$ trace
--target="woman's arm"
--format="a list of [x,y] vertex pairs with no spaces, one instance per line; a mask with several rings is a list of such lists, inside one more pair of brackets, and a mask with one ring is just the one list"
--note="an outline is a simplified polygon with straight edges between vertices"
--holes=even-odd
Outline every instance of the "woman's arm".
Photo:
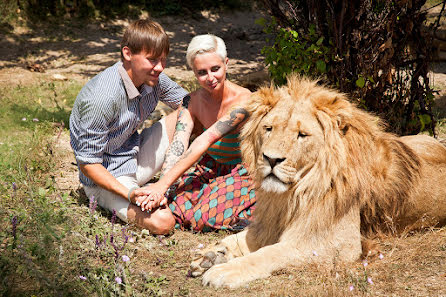
[[[166,153],[166,156],[161,169],[161,177],[173,167],[184,153],[188,147],[191,134],[194,127],[194,118],[190,109],[189,108],[189,103],[192,97],[188,96],[184,97],[182,105],[179,109],[174,133],[172,141]],[[140,206],[143,211],[147,208],[147,204],[149,201],[147,196],[150,192],[147,187],[144,187],[139,190],[135,191],[136,200],[136,204]],[[151,197],[153,201],[156,195],[157,200],[162,201],[164,192],[154,191]]]
[[167,170],[159,181],[147,187],[150,192],[147,199],[154,199],[153,203],[147,202],[148,209],[155,207],[165,200],[158,201],[172,184],[180,177],[202,156],[211,145],[223,137],[223,136],[237,128],[239,124],[243,122],[247,117],[248,113],[244,108],[238,107],[233,109],[227,114],[221,118],[208,129],[195,139],[191,145],[174,166]]
[[168,149],[165,160],[162,167],[161,172],[161,177],[173,167],[188,148],[190,137],[194,126],[194,122],[193,117],[191,113],[188,109],[189,99],[190,101],[190,95],[184,98],[183,104],[179,111],[177,121],[173,138],[172,142]]

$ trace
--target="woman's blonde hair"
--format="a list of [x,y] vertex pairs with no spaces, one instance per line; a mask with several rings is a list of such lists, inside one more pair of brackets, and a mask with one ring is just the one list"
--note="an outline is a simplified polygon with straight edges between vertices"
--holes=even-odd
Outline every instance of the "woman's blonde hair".
[[214,52],[221,58],[224,63],[227,55],[226,47],[224,42],[221,38],[211,34],[205,34],[203,35],[198,35],[193,38],[189,44],[186,54],[187,65],[192,68],[193,61],[197,55],[205,53]]

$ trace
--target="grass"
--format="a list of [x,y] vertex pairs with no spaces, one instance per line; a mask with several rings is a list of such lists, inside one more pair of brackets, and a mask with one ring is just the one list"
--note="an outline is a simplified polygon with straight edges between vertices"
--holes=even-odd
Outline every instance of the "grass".
[[[74,81],[55,82],[41,81],[30,85],[4,86],[0,88],[1,105],[0,112],[0,296],[7,296],[365,296],[436,296],[445,295],[446,249],[446,229],[435,229],[394,238],[381,238],[378,252],[367,257],[367,265],[360,261],[347,265],[336,263],[327,269],[310,263],[304,267],[291,267],[276,272],[270,278],[253,282],[246,287],[235,290],[202,287],[199,279],[189,278],[187,274],[192,252],[201,244],[205,246],[226,236],[225,232],[195,234],[178,230],[166,237],[155,237],[144,231],[115,219],[113,215],[95,206],[95,200],[90,201],[75,187],[62,187],[59,178],[65,175],[72,159],[69,152],[60,150],[60,143],[67,140],[67,122],[72,104],[81,84]],[[193,82],[186,86],[191,89],[197,87]]]

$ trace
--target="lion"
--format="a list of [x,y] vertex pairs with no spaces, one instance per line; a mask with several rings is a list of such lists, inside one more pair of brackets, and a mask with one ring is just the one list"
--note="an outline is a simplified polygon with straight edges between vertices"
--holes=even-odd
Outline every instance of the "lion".
[[193,276],[203,275],[203,285],[236,288],[254,280],[270,276],[272,272],[290,265],[302,265],[308,263],[330,264],[335,261],[350,262],[358,260],[362,253],[361,239],[372,237],[380,232],[396,234],[416,228],[446,224],[446,147],[434,138],[424,135],[399,137],[385,131],[385,126],[379,118],[360,109],[347,100],[346,95],[303,77],[291,76],[286,86],[280,88],[264,87],[255,93],[247,106],[250,115],[241,132],[242,144],[242,156],[248,167],[256,185],[257,202],[253,221],[244,231],[226,237],[219,243],[198,253],[191,264],[191,272]]

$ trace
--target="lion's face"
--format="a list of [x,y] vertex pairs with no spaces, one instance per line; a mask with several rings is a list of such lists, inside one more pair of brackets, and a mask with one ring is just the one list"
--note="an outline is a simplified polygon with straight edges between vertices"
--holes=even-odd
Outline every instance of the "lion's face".
[[247,165],[258,187],[264,191],[274,193],[282,193],[299,189],[303,191],[317,182],[319,189],[330,187],[330,176],[335,176],[346,163],[346,151],[344,145],[344,137],[351,127],[352,119],[352,107],[343,94],[324,87],[319,86],[313,81],[292,77],[286,86],[279,88],[262,88],[253,95],[247,106],[250,115],[241,132],[242,140],[241,144],[242,156]]
[[296,184],[311,170],[317,159],[320,148],[323,144],[324,138],[323,131],[313,110],[314,108],[309,100],[295,101],[290,98],[282,97],[291,95],[282,93],[279,101],[263,118],[259,124],[259,149],[256,161],[256,180],[261,181],[259,184],[264,191],[279,193],[289,190],[292,186]]

